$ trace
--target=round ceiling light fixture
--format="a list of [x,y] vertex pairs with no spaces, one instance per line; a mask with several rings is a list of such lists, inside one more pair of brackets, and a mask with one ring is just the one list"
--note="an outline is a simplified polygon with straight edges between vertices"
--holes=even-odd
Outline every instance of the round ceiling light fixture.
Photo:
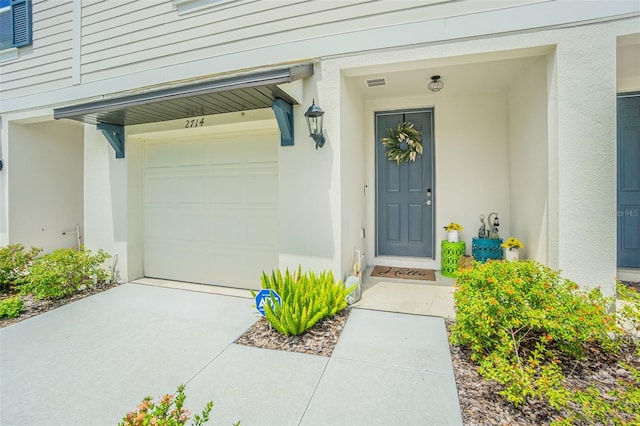
[[441,90],[444,86],[444,84],[442,80],[441,79],[440,75],[433,75],[432,77],[431,75],[431,80],[428,84],[428,89],[433,92],[437,92]]

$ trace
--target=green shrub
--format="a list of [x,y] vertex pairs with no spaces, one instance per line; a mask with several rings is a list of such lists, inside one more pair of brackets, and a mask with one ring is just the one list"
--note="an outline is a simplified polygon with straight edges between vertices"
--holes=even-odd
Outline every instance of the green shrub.
[[291,273],[287,270],[284,275],[279,271],[273,271],[270,277],[265,273],[261,276],[262,288],[273,290],[281,296],[281,305],[265,303],[265,314],[267,319],[274,328],[285,335],[299,335],[309,329],[321,319],[333,315],[342,310],[347,306],[346,298],[353,288],[346,289],[341,281],[336,282],[332,272],[323,272],[318,275],[311,271],[305,274],[301,274],[301,269],[299,266],[297,273]]
[[567,426],[579,424],[627,425],[634,426],[640,424],[640,370],[622,362],[618,365],[632,374],[632,379],[624,380],[619,378],[615,387],[603,393],[597,386],[592,384],[584,390],[575,391],[572,396],[572,401],[579,409],[570,410],[567,416],[551,423],[552,426]]
[[[618,323],[626,332],[636,338],[640,338],[640,293],[634,289],[618,282],[616,286],[618,302],[617,300]],[[640,345],[637,349],[640,351]]]
[[[176,395],[166,395],[161,398],[157,402],[153,402],[150,396],[145,397],[135,410],[128,413],[119,424],[119,426],[141,426],[145,425],[172,426],[185,425],[190,416],[190,412],[183,407],[186,396],[184,389],[185,385],[179,385],[177,389]],[[201,415],[195,414],[192,425],[199,426],[209,421],[210,413],[214,403],[211,401],[205,405]]]
[[32,262],[42,249],[33,247],[27,252],[22,244],[12,244],[4,247],[0,247],[0,292],[9,292],[18,279],[26,275]]
[[67,249],[59,249],[36,259],[31,266],[29,275],[20,279],[20,293],[25,294],[30,294],[37,299],[54,299],[73,294],[84,286],[90,287],[95,280],[100,282],[106,280],[108,275],[102,264],[110,256],[101,250],[94,255],[90,250],[83,248],[79,250],[69,248]]
[[19,316],[22,312],[24,307],[24,303],[20,297],[16,295],[5,299],[0,301],[0,318],[15,318]]
[[610,348],[611,342],[608,333],[617,330],[614,319],[606,313],[606,306],[612,302],[602,297],[598,289],[585,293],[578,292],[578,284],[561,277],[559,273],[533,261],[518,261],[514,262],[490,262],[483,264],[476,263],[472,269],[459,272],[457,282],[458,288],[454,296],[456,307],[456,324],[452,331],[454,342],[458,344],[469,344],[476,358],[504,349],[517,356],[518,348],[527,343],[538,342],[546,346],[550,343],[565,354],[580,358],[583,354],[584,344],[596,341]]
[[630,372],[634,380],[622,381],[610,391],[601,391],[594,386],[585,390],[575,391],[569,388],[559,360],[563,357],[578,359],[584,358],[587,350],[616,351],[623,342],[624,331],[617,326],[615,315],[606,311],[613,301],[603,297],[598,289],[580,293],[576,284],[561,277],[559,273],[533,261],[498,262],[474,263],[473,269],[459,272],[457,280],[458,287],[454,295],[456,306],[456,322],[451,331],[451,343],[470,346],[473,360],[479,364],[479,373],[488,379],[496,381],[504,386],[501,395],[517,406],[529,398],[545,401],[551,406],[568,414],[566,418],[558,420],[557,424],[571,424],[575,422],[624,424],[640,415],[640,372],[632,366],[620,362],[619,366]]

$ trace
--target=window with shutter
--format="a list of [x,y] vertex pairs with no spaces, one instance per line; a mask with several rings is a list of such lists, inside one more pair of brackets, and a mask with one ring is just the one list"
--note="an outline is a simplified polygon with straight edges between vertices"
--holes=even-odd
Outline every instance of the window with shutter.
[[4,50],[11,47],[11,41],[10,4],[10,0],[0,0],[0,50]]
[[31,0],[11,0],[10,6],[11,28],[11,47],[20,47],[32,44],[32,23]]

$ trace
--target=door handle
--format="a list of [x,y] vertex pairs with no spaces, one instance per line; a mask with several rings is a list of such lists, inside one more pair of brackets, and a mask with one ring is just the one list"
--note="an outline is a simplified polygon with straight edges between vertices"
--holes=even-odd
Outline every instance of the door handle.
[[432,204],[431,200],[427,200],[427,201],[422,204],[424,205],[430,205]]

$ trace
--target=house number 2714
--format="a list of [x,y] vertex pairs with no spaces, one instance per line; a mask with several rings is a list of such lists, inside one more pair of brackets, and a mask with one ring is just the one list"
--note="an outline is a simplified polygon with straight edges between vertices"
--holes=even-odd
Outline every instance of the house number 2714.
[[203,116],[202,118],[198,118],[187,120],[186,119],[185,128],[191,128],[200,127],[204,126],[205,121]]

